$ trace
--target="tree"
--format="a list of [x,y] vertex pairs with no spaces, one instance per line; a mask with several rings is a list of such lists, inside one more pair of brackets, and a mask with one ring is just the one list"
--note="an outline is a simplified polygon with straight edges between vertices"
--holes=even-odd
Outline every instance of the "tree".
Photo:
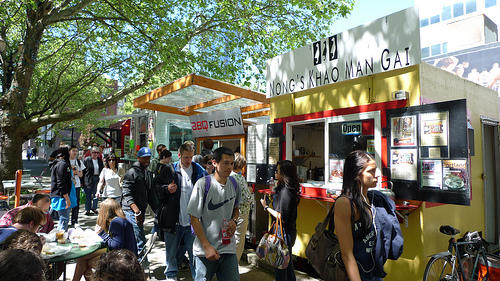
[[[275,55],[302,45],[309,40],[324,37],[333,19],[350,13],[353,0],[310,0],[306,1],[264,0],[126,0],[0,0],[0,74],[2,95],[0,99],[0,179],[13,177],[15,170],[22,167],[21,146],[23,142],[40,134],[40,128],[49,125],[74,120],[114,103],[131,93],[138,94],[191,72],[195,72],[231,82],[243,83],[253,76],[262,79],[265,60]],[[109,77],[119,80],[123,87],[120,91],[113,91],[108,85]],[[259,72],[253,74],[248,64],[249,57]]]

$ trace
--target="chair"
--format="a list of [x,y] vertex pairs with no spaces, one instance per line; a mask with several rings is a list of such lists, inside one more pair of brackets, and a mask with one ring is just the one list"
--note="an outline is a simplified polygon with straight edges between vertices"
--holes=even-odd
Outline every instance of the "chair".
[[151,273],[149,269],[149,263],[147,259],[147,256],[151,251],[157,238],[158,234],[158,232],[154,232],[150,238],[145,244],[143,248],[139,254],[138,257],[139,262],[142,268],[148,270],[148,276]]
[[41,188],[45,187],[43,185],[43,177],[46,172],[47,172],[48,168],[44,168],[40,174],[39,176],[33,176],[31,177],[35,179],[35,183],[38,184]]

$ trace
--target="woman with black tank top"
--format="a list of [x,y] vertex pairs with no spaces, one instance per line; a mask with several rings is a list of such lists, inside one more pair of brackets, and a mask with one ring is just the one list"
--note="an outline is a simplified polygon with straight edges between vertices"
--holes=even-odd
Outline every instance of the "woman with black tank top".
[[334,220],[336,233],[340,244],[342,258],[350,281],[378,281],[383,279],[375,275],[374,271],[375,267],[375,251],[376,235],[377,231],[374,223],[375,209],[369,200],[367,195],[368,189],[376,186],[378,179],[376,173],[377,167],[373,158],[365,151],[357,150],[350,153],[345,160],[344,164],[344,168],[342,192],[340,196],[336,201],[334,209]]
[[[296,228],[297,208],[299,202],[300,186],[298,179],[296,166],[290,160],[282,160],[277,163],[277,169],[275,173],[275,177],[277,181],[277,185],[273,189],[273,208],[269,207],[264,199],[261,199],[261,203],[265,210],[271,214],[275,218],[281,217],[283,226],[283,231],[287,245],[289,249],[290,253],[295,242],[297,232]],[[296,281],[292,261],[291,259],[286,269],[276,269],[276,281]]]

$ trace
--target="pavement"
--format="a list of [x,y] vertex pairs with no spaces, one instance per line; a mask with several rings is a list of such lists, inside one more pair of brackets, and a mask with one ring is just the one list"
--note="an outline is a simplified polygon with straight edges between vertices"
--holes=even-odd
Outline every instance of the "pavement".
[[[240,276],[240,280],[245,281],[270,281],[275,280],[274,271],[270,266],[262,263],[255,254],[253,249],[246,249],[240,261],[239,270]],[[145,270],[150,280],[165,280],[164,272],[165,268],[165,246],[163,241],[156,240],[152,251],[148,254],[148,259],[150,263],[149,268]],[[33,176],[37,176],[41,174],[48,165],[46,160],[23,160],[24,169],[30,169]],[[96,216],[88,216],[84,215],[84,208],[80,205],[79,218],[79,224],[83,229],[90,228],[94,228],[96,224]],[[147,212],[145,222],[145,227],[146,239],[150,239],[151,235],[151,231],[153,224],[153,217],[151,212]],[[67,264],[67,273],[66,280],[72,280],[75,267],[74,261]],[[295,270],[297,280],[320,280],[315,278],[311,277],[308,274]],[[179,271],[178,280],[184,280],[188,281],[193,280],[189,270],[184,271]],[[43,174],[44,180],[50,182],[50,173],[47,169]],[[57,220],[56,225],[57,228]]]

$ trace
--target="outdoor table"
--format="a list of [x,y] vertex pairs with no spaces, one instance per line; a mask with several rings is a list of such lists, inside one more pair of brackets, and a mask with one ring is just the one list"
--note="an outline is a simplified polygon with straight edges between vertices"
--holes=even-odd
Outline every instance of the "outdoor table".
[[[7,200],[10,200],[10,194],[11,190],[15,192],[15,180],[3,180],[2,182],[5,190],[9,199]],[[21,190],[26,189],[31,189],[33,190],[39,187],[37,185],[34,181],[29,181],[23,180],[21,182]]]
[[93,253],[100,249],[106,246],[102,243],[95,244],[87,247],[81,248],[76,243],[72,243],[72,247],[71,251],[63,255],[50,258],[45,260],[50,264],[52,264],[52,272],[54,277],[57,274],[56,263],[63,262],[64,266],[63,273],[63,280],[66,280],[66,262],[77,259]]

